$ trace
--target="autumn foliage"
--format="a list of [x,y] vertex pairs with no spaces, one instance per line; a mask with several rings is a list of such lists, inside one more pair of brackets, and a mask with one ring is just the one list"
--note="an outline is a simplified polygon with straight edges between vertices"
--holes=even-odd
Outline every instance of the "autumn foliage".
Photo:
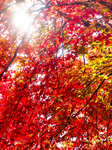
[[[110,0],[30,0],[30,6],[26,8],[29,2],[28,0],[6,0],[0,2],[0,150],[7,150],[59,150],[63,149],[70,150],[97,150],[110,150],[112,147],[112,1]],[[13,22],[13,17],[16,9],[18,8],[25,9],[32,20],[27,30],[18,29]]]

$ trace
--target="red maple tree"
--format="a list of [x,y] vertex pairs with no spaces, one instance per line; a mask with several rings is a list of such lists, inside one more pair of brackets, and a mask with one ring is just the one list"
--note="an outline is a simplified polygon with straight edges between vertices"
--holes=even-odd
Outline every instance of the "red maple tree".
[[[8,0],[0,2],[0,148],[4,150],[18,149],[25,150],[32,150],[36,149],[45,150],[65,149],[69,150],[78,149],[88,150],[86,149],[111,149],[112,145],[112,28],[112,0],[94,0],[90,1],[82,0],[31,0],[30,6],[26,8],[28,1],[24,0],[14,1],[16,0]],[[16,9],[26,9],[27,13],[32,20],[29,26],[25,31],[16,27],[13,21],[13,17]]]

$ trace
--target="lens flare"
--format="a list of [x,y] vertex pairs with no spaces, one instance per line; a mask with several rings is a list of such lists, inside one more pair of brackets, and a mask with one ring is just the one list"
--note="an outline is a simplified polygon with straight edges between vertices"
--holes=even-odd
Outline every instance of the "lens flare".
[[20,10],[16,12],[15,11],[14,18],[14,23],[15,27],[23,30],[27,30],[27,29],[29,26],[31,22],[31,20],[27,12]]

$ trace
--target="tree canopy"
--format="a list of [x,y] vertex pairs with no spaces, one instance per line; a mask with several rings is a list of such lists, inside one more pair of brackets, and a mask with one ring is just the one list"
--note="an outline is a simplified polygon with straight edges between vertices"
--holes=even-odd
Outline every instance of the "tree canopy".
[[[1,0],[0,3],[0,149],[3,150],[48,150],[59,150],[64,149],[69,150],[106,149],[111,149],[112,145],[112,0]],[[19,19],[16,14],[20,14],[22,11],[22,14]],[[20,19],[24,16],[23,20]],[[26,23],[27,17],[29,18]]]

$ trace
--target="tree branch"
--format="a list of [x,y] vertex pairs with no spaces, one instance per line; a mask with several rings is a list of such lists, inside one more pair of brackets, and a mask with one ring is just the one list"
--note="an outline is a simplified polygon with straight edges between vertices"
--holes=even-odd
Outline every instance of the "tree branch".
[[19,49],[23,42],[29,30],[32,25],[42,12],[42,11],[48,7],[50,1],[45,5],[47,6],[43,7],[36,17],[35,17],[33,21],[28,28],[25,33],[23,37],[16,50],[13,57],[4,71],[0,74],[0,79],[3,75],[8,69],[16,57]]

